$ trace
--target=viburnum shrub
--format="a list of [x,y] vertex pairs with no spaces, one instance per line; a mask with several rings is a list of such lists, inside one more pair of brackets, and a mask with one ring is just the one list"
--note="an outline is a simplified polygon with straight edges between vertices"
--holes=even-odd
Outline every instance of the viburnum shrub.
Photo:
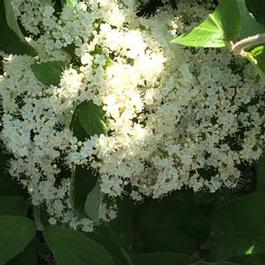
[[[199,260],[194,253],[207,249],[211,253],[206,259],[210,261],[227,260],[231,261],[217,264],[236,265],[230,257],[265,252],[264,235],[252,236],[264,228],[265,214],[257,217],[264,208],[265,193],[255,193],[236,200],[229,198],[230,204],[212,212],[221,200],[218,194],[228,190],[234,191],[248,180],[245,167],[250,167],[263,156],[265,113],[264,112],[265,94],[263,75],[264,69],[264,19],[263,2],[242,0],[202,1],[197,0],[158,1],[159,9],[151,16],[141,16],[140,8],[147,1],[125,0],[69,0],[62,1],[40,0],[2,0],[0,8],[0,28],[5,35],[0,43],[3,66],[0,82],[2,117],[1,139],[7,156],[7,169],[10,176],[22,185],[32,207],[30,211],[23,197],[12,197],[14,209],[8,210],[7,196],[2,198],[5,209],[1,216],[1,196],[0,201],[0,265],[4,264],[23,250],[34,237],[36,230],[42,231],[42,243],[48,244],[58,265],[78,264],[113,265],[169,264],[187,265]],[[128,231],[132,221],[124,212],[135,211],[135,207],[125,203],[129,198],[135,203],[149,202],[137,217],[137,229]],[[185,195],[167,201],[160,204],[154,200],[177,194]],[[249,59],[260,70],[258,71],[250,64],[232,55]],[[13,249],[10,231],[17,237]],[[191,49],[182,46],[204,47],[208,49]],[[241,227],[248,231],[240,239]],[[201,194],[207,194],[211,199],[201,198]],[[191,191],[192,198],[186,195],[186,190]],[[33,217],[35,225],[30,219],[19,215]],[[242,210],[243,220],[237,213]],[[197,25],[208,15],[203,24]],[[227,46],[229,49],[213,49]],[[157,237],[165,234],[165,240]],[[243,223],[238,228],[236,221]]]
[[[54,7],[46,1],[13,1],[14,12],[29,35],[28,41],[35,51],[35,55],[14,55],[4,56],[4,74],[0,83],[1,88],[3,111],[3,121],[2,139],[13,156],[10,162],[10,173],[28,189],[34,205],[46,204],[51,223],[66,222],[75,227],[79,225],[90,231],[91,219],[79,218],[73,210],[75,199],[75,182],[80,167],[89,170],[83,178],[97,178],[97,184],[92,192],[101,193],[102,200],[100,218],[115,218],[112,199],[123,195],[126,187],[132,198],[138,201],[145,195],[157,198],[184,187],[191,187],[195,192],[205,188],[214,192],[223,186],[234,188],[241,176],[238,166],[243,162],[250,162],[260,157],[263,140],[263,114],[262,109],[264,89],[253,70],[246,67],[235,74],[228,66],[233,63],[233,59],[228,52],[214,50],[193,52],[169,43],[174,34],[185,31],[186,24],[194,23],[201,19],[211,5],[192,6],[187,0],[179,3],[178,10],[161,10],[156,16],[149,18],[138,18],[135,13],[136,4],[123,2],[94,0],[64,6],[61,12],[56,13]],[[208,177],[203,176],[205,171],[209,171]],[[88,180],[84,180],[84,185],[88,185]],[[182,14],[188,10],[184,19]]]

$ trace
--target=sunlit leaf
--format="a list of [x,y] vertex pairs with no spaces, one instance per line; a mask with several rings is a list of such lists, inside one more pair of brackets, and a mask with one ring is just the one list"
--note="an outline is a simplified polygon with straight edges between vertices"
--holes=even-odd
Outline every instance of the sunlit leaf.
[[77,0],[64,0],[65,4],[67,5],[76,6],[74,5],[78,4],[79,1]]
[[239,34],[240,28],[240,15],[238,5],[236,0],[222,0],[220,4],[213,13],[209,15],[205,21],[198,26],[194,28],[191,32],[180,36],[171,42],[186,46],[201,47],[224,47],[228,41],[233,40]]
[[60,0],[62,6],[67,6],[65,5],[73,6],[77,5],[79,1],[80,0]]
[[260,73],[263,76],[265,76],[265,46],[258,46],[251,51],[248,56],[249,59],[256,68]]

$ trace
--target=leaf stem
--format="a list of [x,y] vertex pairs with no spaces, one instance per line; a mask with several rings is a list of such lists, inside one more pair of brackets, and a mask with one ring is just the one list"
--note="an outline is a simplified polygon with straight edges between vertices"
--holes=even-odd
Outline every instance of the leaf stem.
[[74,188],[75,178],[76,166],[74,165],[73,164],[71,170],[70,185],[70,201],[73,209],[75,208],[74,195]]
[[130,257],[126,251],[120,244],[119,242],[120,248],[121,246],[121,251],[124,257],[128,263],[129,265],[133,265]]
[[33,206],[33,212],[34,218],[38,231],[43,231],[44,229],[44,227],[41,221],[40,214],[40,210],[39,206]]
[[251,46],[253,46],[261,44],[265,44],[265,33],[261,34],[256,34],[256,35],[245,38],[237,42],[230,41],[228,45],[229,50],[234,54],[238,56],[240,56],[244,58],[248,57],[248,52],[245,51],[245,49]]

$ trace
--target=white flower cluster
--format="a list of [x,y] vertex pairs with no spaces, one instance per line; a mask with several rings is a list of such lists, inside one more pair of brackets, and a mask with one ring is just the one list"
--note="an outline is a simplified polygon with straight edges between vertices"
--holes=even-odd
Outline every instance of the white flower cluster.
[[[2,138],[15,158],[10,162],[10,173],[28,188],[34,205],[45,203],[52,218],[50,223],[65,222],[74,227],[79,226],[86,230],[91,229],[92,223],[88,218],[78,219],[73,212],[70,199],[71,181],[65,171],[70,171],[77,165],[95,168],[99,173],[102,192],[111,197],[122,196],[126,186],[130,185],[131,197],[135,200],[140,200],[145,196],[159,198],[173,191],[188,188],[198,191],[204,189],[214,192],[222,187],[234,188],[241,176],[239,166],[243,163],[258,160],[264,139],[264,85],[247,65],[239,74],[231,57],[225,50],[189,50],[170,43],[174,33],[179,33],[189,24],[201,19],[207,12],[207,6],[195,5],[193,0],[180,1],[177,11],[169,8],[150,18],[140,18],[135,15],[136,2],[129,0],[88,0],[73,6],[65,6],[60,14],[56,14],[53,6],[46,1],[39,1],[39,6],[33,7],[33,0],[16,1],[18,17],[27,31],[32,34],[31,43],[38,52],[38,57],[22,56],[5,56],[5,74],[0,79],[0,88],[4,113],[2,119],[3,127]],[[94,136],[80,142],[69,128],[74,110],[80,103],[90,100],[102,107],[110,124],[110,132],[106,135]],[[59,85],[44,86],[34,75],[31,69],[33,63],[63,60],[67,65],[61,75]],[[106,207],[105,215],[114,216],[113,209]]]

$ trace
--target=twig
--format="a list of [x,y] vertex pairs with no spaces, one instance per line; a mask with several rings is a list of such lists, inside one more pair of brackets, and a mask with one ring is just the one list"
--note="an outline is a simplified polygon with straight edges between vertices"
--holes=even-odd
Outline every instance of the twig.
[[246,48],[257,45],[261,44],[265,44],[265,33],[261,34],[259,34],[245,38],[237,42],[230,41],[229,45],[228,46],[229,50],[234,54],[240,56],[244,58],[248,57],[248,52],[245,51]]

